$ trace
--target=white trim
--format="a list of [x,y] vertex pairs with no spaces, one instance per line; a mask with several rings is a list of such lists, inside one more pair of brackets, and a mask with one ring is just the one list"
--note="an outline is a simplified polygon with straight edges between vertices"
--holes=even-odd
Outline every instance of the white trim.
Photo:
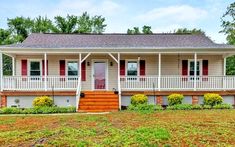
[[[199,63],[200,75],[198,76],[202,76],[202,69],[203,71],[202,67],[202,63],[203,59],[198,59],[196,60],[200,62]],[[194,59],[188,59],[188,68],[187,75],[190,76],[190,67],[190,62],[194,62]],[[191,75],[191,76],[195,76],[193,75]]]
[[[40,76],[42,76],[42,59],[27,59],[27,75],[30,76],[31,76],[30,73],[31,70],[30,67],[31,62],[39,62],[40,66]],[[45,65],[44,64],[44,66],[45,66]],[[21,68],[22,68],[22,67],[21,66]]]
[[125,69],[125,75],[128,76],[127,72],[128,74],[128,61],[136,61],[137,63],[137,76],[141,75],[140,74],[139,67],[139,60],[137,59],[126,59],[125,62],[125,66],[126,64]]
[[[92,70],[92,74],[91,77],[92,75],[91,81],[92,89],[93,91],[97,91],[108,90],[109,88],[109,84],[108,86],[109,80],[109,70],[108,66],[109,68],[108,63],[108,59],[92,59],[92,66],[91,64],[92,68],[91,66]],[[96,61],[101,62],[105,62],[106,66],[105,75],[106,80],[105,78],[105,89],[95,89],[94,78],[94,62],[98,62]]]
[[47,72],[48,74],[47,67],[47,55],[48,54],[44,53],[44,78],[45,76],[44,84],[44,88],[46,92],[47,90]]
[[79,69],[80,69],[79,65],[79,61],[75,59],[65,59],[65,73],[66,71],[65,76],[69,76],[68,73],[68,62],[73,61],[77,62],[77,64],[78,68],[77,66],[78,71],[77,72],[79,76]]
[[84,62],[91,54],[92,53],[88,53],[82,60],[81,58],[81,62]]
[[15,57],[12,57],[12,76],[15,76],[15,68],[16,70],[15,65]]
[[121,86],[120,82],[121,84],[120,79],[120,53],[118,53],[118,60],[117,58],[118,63],[117,61],[118,67],[118,74],[117,72],[118,76],[118,90],[119,104],[119,108],[121,111]]
[[158,91],[160,91],[161,83],[161,53],[159,53],[158,60],[159,58],[158,63]]
[[4,54],[0,53],[0,91],[3,91],[3,55]]
[[110,53],[108,53],[111,58],[117,63],[120,62]]
[[223,75],[226,76],[226,64],[227,58],[225,56],[223,63],[224,61],[223,71]]

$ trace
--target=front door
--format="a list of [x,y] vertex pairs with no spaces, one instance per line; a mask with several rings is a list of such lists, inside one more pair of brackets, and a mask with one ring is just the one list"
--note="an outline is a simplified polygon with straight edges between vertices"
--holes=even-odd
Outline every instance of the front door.
[[107,75],[107,65],[106,61],[102,60],[95,60],[93,63],[93,84],[94,90],[106,90],[107,88],[107,77],[106,79]]

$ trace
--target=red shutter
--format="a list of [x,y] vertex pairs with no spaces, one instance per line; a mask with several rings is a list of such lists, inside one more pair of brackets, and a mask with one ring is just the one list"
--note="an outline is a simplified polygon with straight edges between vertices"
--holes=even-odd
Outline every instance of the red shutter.
[[65,76],[65,60],[61,60],[59,61],[60,65],[60,76]]
[[125,60],[120,60],[120,74],[121,76],[125,76]]
[[[208,76],[208,60],[203,60],[202,65],[203,69],[202,74],[204,76]],[[208,78],[207,77],[203,77],[202,81],[203,80],[204,81],[208,81]]]
[[[188,60],[182,60],[182,76],[187,76],[188,74]],[[183,77],[183,81],[187,81],[187,77]]]
[[21,75],[23,76],[27,76],[27,60],[21,60]]
[[81,70],[81,75],[82,73],[81,78],[82,81],[86,81],[86,61],[83,61],[81,67],[82,65]]
[[[139,65],[140,76],[145,76],[145,60],[140,60],[139,63],[140,67]],[[140,78],[140,81],[144,81],[146,79],[144,78]]]
[[[42,73],[43,77],[45,75],[44,72],[45,74],[45,69],[44,60],[42,60]],[[47,61],[47,76],[48,74],[48,59]]]
[[145,76],[145,60],[140,60],[140,76]]

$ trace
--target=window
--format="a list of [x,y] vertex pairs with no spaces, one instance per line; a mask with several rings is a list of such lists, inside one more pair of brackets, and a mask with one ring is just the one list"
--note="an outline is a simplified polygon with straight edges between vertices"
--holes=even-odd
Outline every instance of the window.
[[29,72],[30,76],[40,76],[41,74],[41,62],[39,61],[30,61],[30,69],[29,71],[30,73]]
[[128,61],[127,64],[127,76],[137,76],[138,74],[138,65],[137,61]]
[[76,61],[67,61],[67,75],[70,76],[77,76],[78,74],[78,62]]
[[[194,74],[194,70],[195,72],[194,67],[194,61],[190,60],[192,61],[189,60],[189,69],[188,67],[189,71],[188,71],[190,78],[190,80],[194,80],[194,76],[193,78]],[[202,69],[201,71],[202,66],[201,61],[197,61],[196,72],[196,76],[200,76],[201,74],[201,73]],[[196,79],[199,80],[199,78]]]

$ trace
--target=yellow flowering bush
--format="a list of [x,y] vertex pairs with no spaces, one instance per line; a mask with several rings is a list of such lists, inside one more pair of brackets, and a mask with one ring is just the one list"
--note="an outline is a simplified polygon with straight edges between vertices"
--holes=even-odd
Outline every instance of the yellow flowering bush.
[[36,107],[45,107],[45,106],[49,107],[53,105],[53,101],[51,97],[47,96],[39,96],[41,97],[36,97],[33,101],[33,106]]
[[214,93],[207,93],[205,94],[204,95],[204,105],[208,105],[213,106],[220,104],[224,103],[223,102],[223,98],[218,94]]
[[142,94],[135,94],[137,95],[133,95],[131,98],[131,104],[135,106],[141,104],[147,104],[148,98],[146,95]]
[[184,98],[185,97],[181,94],[173,93],[175,94],[171,94],[167,97],[168,99],[168,103],[170,106],[180,104],[182,104],[182,102]]

